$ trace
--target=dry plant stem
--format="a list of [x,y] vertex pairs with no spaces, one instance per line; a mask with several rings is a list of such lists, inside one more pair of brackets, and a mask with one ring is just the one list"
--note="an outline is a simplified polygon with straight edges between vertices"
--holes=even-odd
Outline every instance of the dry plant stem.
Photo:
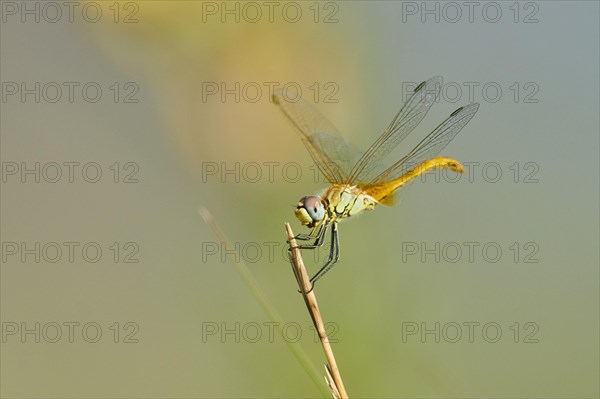
[[315,294],[313,290],[298,247],[289,223],[285,223],[286,229],[291,252],[292,267],[294,272],[301,292],[314,325],[317,331],[326,357],[328,362],[328,367],[337,391],[331,390],[335,397],[348,398],[329,340],[324,325],[318,306]]

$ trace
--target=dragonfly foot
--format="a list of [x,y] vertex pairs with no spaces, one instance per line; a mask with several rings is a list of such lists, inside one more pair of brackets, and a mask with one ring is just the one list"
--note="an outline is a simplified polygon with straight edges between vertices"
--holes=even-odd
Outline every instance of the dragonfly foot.
[[[309,290],[304,292],[304,294],[308,294],[312,292],[314,288],[314,285],[311,285],[311,288]],[[298,293],[303,293],[303,291],[299,290],[298,289]]]

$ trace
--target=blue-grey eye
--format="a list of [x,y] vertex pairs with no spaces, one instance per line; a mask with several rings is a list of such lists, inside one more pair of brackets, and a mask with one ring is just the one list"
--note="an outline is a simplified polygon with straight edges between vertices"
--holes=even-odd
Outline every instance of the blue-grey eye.
[[300,199],[298,208],[302,208],[305,209],[309,216],[313,221],[320,221],[324,219],[325,214],[325,210],[320,198],[316,196],[307,196]]

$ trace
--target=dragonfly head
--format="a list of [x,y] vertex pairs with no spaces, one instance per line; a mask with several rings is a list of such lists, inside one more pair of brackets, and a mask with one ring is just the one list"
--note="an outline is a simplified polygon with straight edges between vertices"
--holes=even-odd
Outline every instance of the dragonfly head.
[[323,204],[321,200],[318,196],[305,196],[299,200],[297,207],[296,206],[295,214],[302,224],[311,227],[315,227],[324,219],[325,215],[325,209]]

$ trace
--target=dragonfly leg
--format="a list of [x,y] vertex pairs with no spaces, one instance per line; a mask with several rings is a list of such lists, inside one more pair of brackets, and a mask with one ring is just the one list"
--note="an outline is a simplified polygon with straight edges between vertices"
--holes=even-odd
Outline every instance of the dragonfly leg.
[[294,238],[297,240],[302,241],[306,241],[311,240],[315,238],[319,235],[320,231],[323,227],[323,223],[315,230],[311,231],[311,233],[307,234],[301,234],[303,233],[297,234]]
[[294,237],[297,239],[303,241],[307,241],[315,239],[314,243],[308,244],[297,245],[297,248],[302,249],[314,249],[323,245],[325,240],[325,234],[327,230],[328,225],[327,221],[318,227],[315,231],[308,235],[301,235]]
[[332,226],[331,233],[331,245],[329,257],[327,261],[321,268],[310,280],[311,284],[313,287],[317,280],[324,276],[335,264],[339,259],[339,239],[338,234],[337,223],[334,222]]

